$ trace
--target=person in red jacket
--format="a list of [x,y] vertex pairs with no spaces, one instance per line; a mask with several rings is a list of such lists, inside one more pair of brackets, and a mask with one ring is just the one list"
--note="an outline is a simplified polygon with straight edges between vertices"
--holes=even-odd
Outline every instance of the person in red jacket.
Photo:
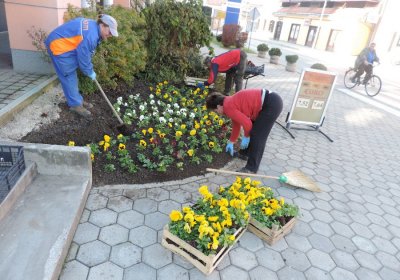
[[199,83],[197,86],[201,88],[208,86],[215,83],[218,73],[226,73],[225,87],[224,94],[228,96],[232,88],[233,80],[235,83],[235,92],[241,90],[243,86],[243,78],[247,62],[247,54],[243,51],[239,49],[234,49],[213,58],[208,57],[204,60],[204,64],[210,69],[209,77],[207,81],[203,83]]
[[271,130],[283,107],[283,102],[280,96],[276,93],[271,93],[265,89],[244,89],[231,96],[225,96],[220,93],[216,92],[209,95],[206,100],[206,105],[207,109],[217,112],[218,114],[228,116],[232,121],[232,130],[229,141],[226,146],[226,152],[233,156],[235,151],[233,146],[239,136],[241,127],[243,128],[244,134],[241,140],[240,149],[240,153],[248,157],[246,166],[237,172],[250,173],[257,173],[264,151],[267,139]]

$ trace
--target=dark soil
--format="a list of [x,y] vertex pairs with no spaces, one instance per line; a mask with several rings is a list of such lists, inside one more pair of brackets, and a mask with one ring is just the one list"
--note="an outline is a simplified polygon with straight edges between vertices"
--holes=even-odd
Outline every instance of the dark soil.
[[[40,130],[31,132],[21,140],[25,142],[63,145],[67,145],[69,141],[74,141],[76,146],[82,146],[102,140],[105,134],[117,136],[121,132],[117,128],[119,124],[100,92],[95,93],[84,97],[86,102],[87,101],[95,106],[90,110],[93,116],[93,120],[89,121],[82,118],[69,111],[66,103],[58,104],[62,109],[59,119],[51,124],[40,128]],[[155,182],[160,182],[183,179],[188,177],[202,175],[206,173],[206,168],[221,168],[232,159],[228,154],[224,153],[214,154],[214,159],[212,163],[204,162],[198,165],[188,162],[184,162],[183,170],[178,170],[172,166],[168,168],[166,172],[161,172],[149,170],[145,168],[141,168],[137,173],[131,174],[120,168],[111,173],[104,172],[104,165],[108,163],[104,157],[97,157],[93,163],[93,185],[98,186],[109,184],[135,184]],[[141,81],[135,81],[133,86],[121,85],[115,90],[110,90],[104,89],[111,103],[115,103],[118,97],[147,91],[148,86]],[[135,151],[130,151],[132,158],[135,159]],[[134,126],[129,126],[129,131],[135,131]]]

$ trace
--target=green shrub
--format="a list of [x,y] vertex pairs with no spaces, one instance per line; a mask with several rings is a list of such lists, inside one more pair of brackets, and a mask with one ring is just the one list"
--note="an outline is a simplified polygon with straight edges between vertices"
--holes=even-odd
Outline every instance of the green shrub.
[[257,51],[262,52],[267,52],[269,49],[268,45],[264,43],[260,44],[257,46]]
[[222,40],[222,34],[220,34],[216,36],[216,40],[219,42],[223,41]]
[[286,57],[285,57],[287,62],[290,63],[296,63],[299,57],[297,56],[299,55],[286,55]]
[[240,32],[240,26],[236,24],[225,24],[223,27],[222,39],[222,43],[224,47],[229,47],[236,44],[237,39]]
[[320,70],[327,71],[327,67],[324,65],[320,63],[316,63],[314,64],[309,68]]
[[147,39],[146,44],[148,52],[148,60],[144,74],[147,79],[154,82],[167,80],[170,81],[182,81],[189,68],[189,55],[194,51],[198,52],[201,46],[208,46],[212,37],[209,28],[207,18],[202,11],[202,0],[187,0],[183,2],[179,2],[172,0],[157,0],[144,10],[147,23],[147,27],[151,35]]
[[[97,74],[98,79],[103,86],[114,88],[117,86],[117,81],[121,80],[128,83],[132,81],[134,76],[145,68],[147,53],[143,43],[147,33],[144,17],[139,15],[135,10],[123,8],[119,6],[113,6],[106,9],[102,12],[112,16],[118,21],[119,38],[111,38],[99,45],[92,60],[94,66],[94,70]],[[81,16],[88,18],[97,19],[97,13],[91,9],[80,9],[69,6],[65,18],[66,21]],[[95,84],[87,77],[79,73],[79,86],[81,91],[85,93],[90,93],[96,90]]]
[[281,50],[278,48],[271,48],[268,53],[270,56],[281,56],[282,54]]

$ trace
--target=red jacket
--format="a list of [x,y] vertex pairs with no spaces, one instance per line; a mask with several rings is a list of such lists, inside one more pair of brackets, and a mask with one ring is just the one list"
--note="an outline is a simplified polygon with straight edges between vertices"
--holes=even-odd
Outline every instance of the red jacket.
[[211,84],[214,83],[218,73],[224,73],[226,72],[233,67],[237,66],[240,62],[240,54],[241,50],[239,49],[236,49],[229,51],[213,58],[211,61],[211,66],[210,71],[209,78],[205,83],[206,86]]
[[230,137],[230,141],[235,143],[238,138],[242,126],[244,131],[244,136],[249,137],[252,126],[252,121],[255,121],[259,114],[262,108],[262,89],[245,89],[238,92],[232,96],[228,96],[224,98],[223,107],[223,113],[232,120],[233,125],[232,128],[232,132]]

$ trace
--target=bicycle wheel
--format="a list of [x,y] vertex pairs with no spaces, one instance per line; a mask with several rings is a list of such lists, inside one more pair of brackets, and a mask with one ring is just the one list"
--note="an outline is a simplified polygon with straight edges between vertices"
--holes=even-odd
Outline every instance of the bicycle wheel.
[[371,77],[365,85],[365,90],[368,96],[372,97],[375,96],[380,92],[382,84],[381,80],[378,76],[374,75],[371,76]]
[[346,71],[344,78],[344,84],[346,88],[350,89],[354,88],[357,84],[357,83],[352,81],[352,78],[355,76],[356,72],[354,69],[348,69],[350,70]]

